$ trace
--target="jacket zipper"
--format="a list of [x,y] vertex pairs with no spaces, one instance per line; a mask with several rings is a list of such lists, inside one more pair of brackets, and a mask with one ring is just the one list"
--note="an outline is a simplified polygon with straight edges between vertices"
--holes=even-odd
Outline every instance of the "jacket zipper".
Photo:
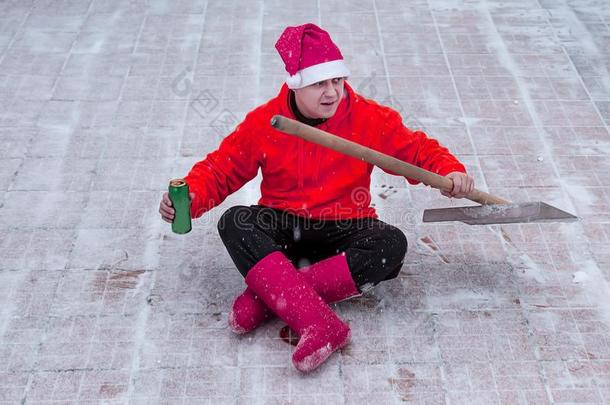
[[318,156],[319,156],[319,151],[320,149],[318,145],[313,145],[313,152],[312,156],[313,162],[315,162],[314,166],[313,179],[314,183],[317,187],[321,186],[319,184],[320,160]]
[[[323,148],[316,144],[312,144],[313,150],[313,158],[314,166],[315,166],[313,174],[314,184],[318,187],[320,187],[319,182],[320,167],[321,149]],[[327,132],[328,128],[328,127],[324,124],[319,128]]]
[[299,138],[298,141],[298,187],[303,194],[304,190],[303,170],[304,168],[304,140]]

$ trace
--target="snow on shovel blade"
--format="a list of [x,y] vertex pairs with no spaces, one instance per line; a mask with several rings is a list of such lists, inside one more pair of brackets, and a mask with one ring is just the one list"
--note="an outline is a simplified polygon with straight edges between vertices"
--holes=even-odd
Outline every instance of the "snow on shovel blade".
[[460,221],[470,225],[481,225],[515,223],[542,222],[573,221],[578,219],[577,217],[564,211],[543,202],[529,202],[527,203],[495,204],[488,205],[433,209],[428,209],[424,211],[423,222]]

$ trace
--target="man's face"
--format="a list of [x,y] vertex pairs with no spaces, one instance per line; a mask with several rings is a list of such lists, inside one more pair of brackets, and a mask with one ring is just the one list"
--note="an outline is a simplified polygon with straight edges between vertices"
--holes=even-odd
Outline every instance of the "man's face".
[[334,115],[340,102],[344,96],[344,78],[334,78],[318,82],[303,88],[295,90],[295,95],[297,106],[302,114],[309,118],[329,118]]

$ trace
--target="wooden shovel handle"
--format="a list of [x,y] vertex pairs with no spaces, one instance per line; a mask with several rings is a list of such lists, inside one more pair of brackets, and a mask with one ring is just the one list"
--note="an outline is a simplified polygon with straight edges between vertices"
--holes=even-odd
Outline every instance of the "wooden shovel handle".
[[[418,181],[440,190],[451,191],[453,187],[452,180],[372,149],[294,120],[280,115],[275,115],[270,122],[273,127],[283,132],[294,135],[303,139],[329,148],[341,153],[360,159],[379,167]],[[482,204],[507,204],[511,202],[476,189],[465,197],[472,201]]]

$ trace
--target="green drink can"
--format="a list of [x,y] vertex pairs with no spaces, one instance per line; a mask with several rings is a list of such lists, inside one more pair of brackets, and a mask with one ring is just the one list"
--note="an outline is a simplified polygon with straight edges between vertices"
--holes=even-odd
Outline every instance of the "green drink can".
[[172,225],[172,232],[179,234],[185,234],[191,231],[190,201],[188,184],[182,179],[175,179],[170,181],[169,186],[169,197],[172,202],[173,207],[175,211],[175,216]]

